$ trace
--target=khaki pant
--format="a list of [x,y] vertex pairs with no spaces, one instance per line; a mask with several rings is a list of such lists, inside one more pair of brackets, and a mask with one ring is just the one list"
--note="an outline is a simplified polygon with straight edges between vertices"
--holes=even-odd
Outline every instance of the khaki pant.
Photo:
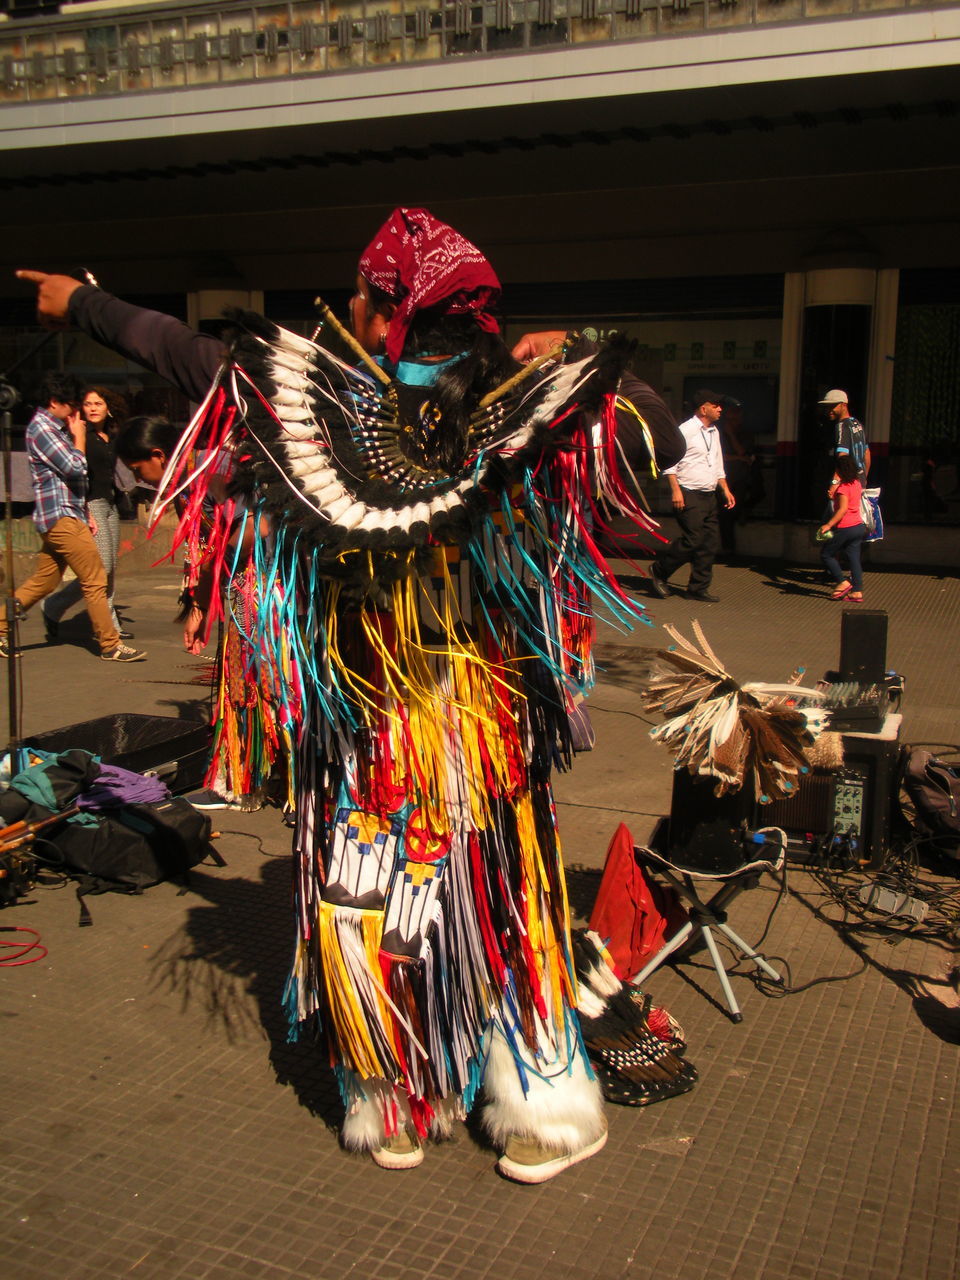
[[[24,612],[57,588],[68,565],[73,570],[79,582],[94,633],[102,654],[115,649],[120,642],[118,632],[111,620],[107,596],[107,575],[87,523],[72,517],[62,517],[43,536],[35,573],[15,591],[15,597]],[[0,617],[0,635],[6,630],[6,621]]]

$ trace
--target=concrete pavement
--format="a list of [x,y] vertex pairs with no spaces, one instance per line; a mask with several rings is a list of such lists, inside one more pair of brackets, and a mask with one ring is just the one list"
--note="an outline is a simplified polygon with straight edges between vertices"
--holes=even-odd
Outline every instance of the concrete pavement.
[[[736,902],[731,923],[753,941],[776,906],[764,946],[799,993],[766,999],[739,965],[732,980],[745,1015],[735,1026],[719,1004],[716,977],[701,959],[657,972],[648,988],[684,1025],[701,1080],[691,1093],[642,1110],[609,1106],[610,1140],[603,1153],[539,1188],[520,1188],[494,1175],[495,1152],[468,1126],[409,1174],[389,1174],[338,1147],[339,1104],[332,1076],[311,1046],[288,1044],[280,997],[293,941],[287,832],[276,810],[214,815],[227,867],[200,867],[185,895],[167,883],[136,897],[110,895],[90,900],[95,926],[79,930],[72,887],[47,888],[0,912],[0,926],[37,929],[48,955],[0,975],[0,1077],[3,1081],[0,1241],[5,1273],[21,1280],[168,1280],[406,1278],[529,1280],[724,1280],[890,1280],[908,1276],[954,1280],[960,1243],[960,1114],[956,1103],[960,1000],[948,982],[957,937],[928,930],[850,933],[842,907],[808,870],[791,869],[782,901],[772,880]],[[680,595],[648,604],[657,625],[626,636],[601,628],[598,653],[603,670],[591,703],[598,745],[557,785],[573,905],[588,913],[609,837],[622,819],[640,840],[669,807],[671,762],[648,738],[649,720],[640,704],[638,645],[664,643],[663,621],[687,628],[695,616],[737,678],[779,680],[802,664],[814,677],[838,662],[840,613],[812,569],[767,562],[717,569],[718,604],[695,606]],[[45,646],[36,616],[24,627],[23,726],[26,735],[119,710],[191,716],[203,709],[207,664],[183,655],[172,623],[178,575],[164,569],[121,576],[118,597],[147,663],[107,667],[83,643],[85,618],[65,625],[66,644]],[[889,665],[905,675],[904,737],[908,741],[958,743],[960,584],[954,575],[867,571],[867,604],[890,613]],[[960,879],[924,873],[950,892]]]

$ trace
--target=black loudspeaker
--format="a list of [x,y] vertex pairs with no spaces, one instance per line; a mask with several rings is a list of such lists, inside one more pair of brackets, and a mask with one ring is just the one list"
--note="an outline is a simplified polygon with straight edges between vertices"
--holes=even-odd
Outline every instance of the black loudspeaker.
[[210,724],[191,720],[132,713],[115,713],[69,726],[36,734],[26,739],[24,744],[57,754],[77,747],[99,756],[105,763],[137,773],[157,777],[175,793],[187,792],[201,786],[210,758],[211,729]]
[[840,668],[840,681],[851,681],[863,684],[883,684],[887,668],[886,663],[888,616],[884,610],[865,610],[855,608],[843,610],[841,622]]

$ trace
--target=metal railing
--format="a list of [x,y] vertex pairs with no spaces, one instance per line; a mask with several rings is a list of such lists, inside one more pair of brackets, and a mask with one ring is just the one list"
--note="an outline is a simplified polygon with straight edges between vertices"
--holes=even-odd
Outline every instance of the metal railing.
[[0,23],[0,104],[131,93],[180,87],[222,85],[367,68],[383,68],[467,57],[628,40],[632,41],[770,24],[931,7],[931,0],[737,0],[453,0],[291,0],[287,3],[194,3],[94,11]]

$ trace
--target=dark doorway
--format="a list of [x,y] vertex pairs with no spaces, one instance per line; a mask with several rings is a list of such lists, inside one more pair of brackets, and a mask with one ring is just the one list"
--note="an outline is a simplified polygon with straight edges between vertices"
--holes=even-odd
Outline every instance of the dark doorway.
[[[832,451],[836,428],[826,418],[816,402],[830,389],[838,388],[847,391],[852,415],[861,416],[865,405],[871,316],[871,307],[867,305],[828,305],[810,307],[805,311],[801,369],[798,447],[794,492],[784,511],[791,509],[801,518],[818,518],[827,501],[826,494],[832,472]],[[789,477],[784,477],[789,490]]]

